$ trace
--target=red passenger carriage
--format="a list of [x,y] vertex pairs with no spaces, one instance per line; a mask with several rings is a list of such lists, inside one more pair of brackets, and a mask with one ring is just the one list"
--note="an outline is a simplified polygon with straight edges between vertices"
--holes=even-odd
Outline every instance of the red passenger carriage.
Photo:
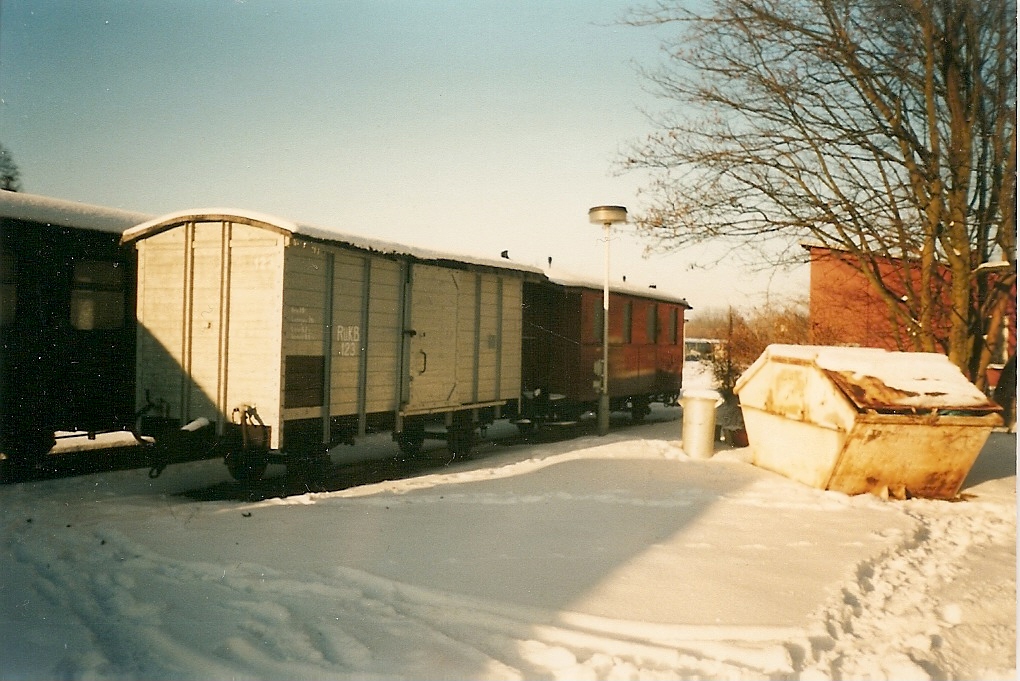
[[[600,390],[600,371],[603,348],[603,289],[597,282],[550,274],[545,281],[525,284],[524,290],[522,374],[523,388],[518,425],[525,430],[544,423],[574,422],[585,413],[596,409]],[[656,289],[614,284],[610,293],[609,342],[609,387],[611,410],[618,411],[628,410],[636,421],[649,414],[649,405],[654,402],[674,404],[680,392],[684,357],[684,311],[691,307],[684,299],[666,294]]]

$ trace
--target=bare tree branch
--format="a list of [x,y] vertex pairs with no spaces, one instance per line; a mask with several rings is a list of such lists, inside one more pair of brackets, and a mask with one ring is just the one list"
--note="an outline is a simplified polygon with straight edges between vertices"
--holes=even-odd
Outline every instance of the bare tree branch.
[[[719,239],[756,251],[769,265],[803,257],[797,245],[806,240],[848,253],[885,301],[890,316],[915,336],[918,349],[944,351],[967,372],[975,374],[1002,287],[974,283],[977,266],[993,258],[1008,261],[1015,281],[1016,200],[1016,0],[718,0],[703,15],[683,6],[681,0],[661,0],[633,11],[626,24],[676,28],[675,37],[662,45],[669,60],[658,69],[642,71],[645,81],[671,106],[654,120],[656,131],[632,145],[620,165],[653,171],[635,226],[655,249],[666,250]],[[884,282],[876,260],[901,259],[903,272],[891,286]]]

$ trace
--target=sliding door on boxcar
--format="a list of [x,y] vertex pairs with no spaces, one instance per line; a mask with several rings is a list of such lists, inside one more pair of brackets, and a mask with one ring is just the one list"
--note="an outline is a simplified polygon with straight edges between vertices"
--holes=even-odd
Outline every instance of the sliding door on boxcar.
[[448,411],[464,406],[494,404],[516,398],[520,387],[521,278],[421,264],[412,266],[412,278],[408,301],[410,326],[408,331],[407,382],[402,409],[406,414]]

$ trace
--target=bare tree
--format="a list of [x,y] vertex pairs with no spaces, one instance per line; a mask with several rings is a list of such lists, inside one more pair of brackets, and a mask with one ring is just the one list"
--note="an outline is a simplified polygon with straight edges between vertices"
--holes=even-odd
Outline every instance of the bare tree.
[[0,190],[13,191],[18,191],[21,189],[20,172],[9,151],[0,143]]
[[790,301],[784,303],[761,306],[749,310],[729,309],[711,309],[701,313],[685,325],[685,332],[693,336],[721,340],[720,348],[708,359],[721,392],[725,397],[730,398],[737,379],[764,351],[768,345],[775,343],[792,344],[803,344],[809,341],[809,322],[806,303],[802,301]]
[[[895,324],[908,330],[916,350],[941,351],[972,377],[979,373],[987,334],[1016,282],[1016,0],[717,0],[705,15],[685,8],[681,0],[660,0],[656,5],[633,11],[627,23],[640,26],[676,26],[677,38],[664,43],[666,58],[660,68],[643,72],[657,93],[676,104],[656,119],[658,131],[633,145],[624,165],[651,170],[653,179],[646,192],[648,207],[635,219],[640,230],[664,250],[722,237],[756,249],[770,266],[803,257],[798,244],[807,241],[847,253],[882,297]],[[887,286],[877,260],[899,262],[898,286]],[[977,268],[992,260],[1008,263],[990,285]]]

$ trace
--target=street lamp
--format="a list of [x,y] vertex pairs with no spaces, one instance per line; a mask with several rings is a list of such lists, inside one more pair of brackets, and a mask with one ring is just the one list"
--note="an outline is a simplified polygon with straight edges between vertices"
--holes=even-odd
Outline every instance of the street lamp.
[[605,232],[605,271],[603,293],[603,325],[602,336],[603,352],[601,372],[601,387],[598,416],[598,435],[608,434],[610,403],[608,386],[609,366],[609,293],[610,271],[610,246],[611,226],[615,223],[625,223],[627,219],[627,208],[613,205],[593,207],[589,211],[589,221],[594,224],[603,224]]

